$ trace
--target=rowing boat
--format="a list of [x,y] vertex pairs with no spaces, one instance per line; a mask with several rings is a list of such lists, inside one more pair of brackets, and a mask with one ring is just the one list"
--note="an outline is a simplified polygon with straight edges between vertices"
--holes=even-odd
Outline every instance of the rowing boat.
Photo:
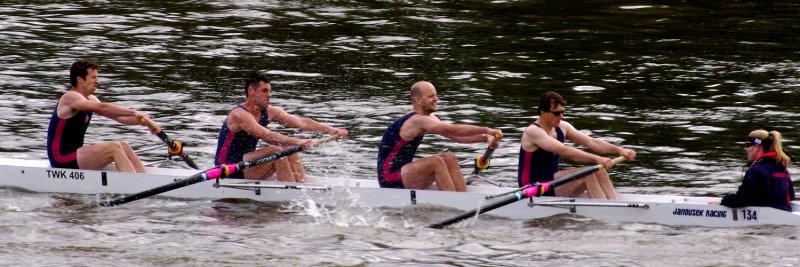
[[[775,225],[800,225],[800,212],[788,212],[766,207],[731,208],[707,203],[721,200],[715,197],[700,197],[630,194],[621,194],[619,200],[597,200],[581,198],[539,197],[513,203],[491,211],[485,214],[512,219],[529,220],[570,213],[598,220],[652,223],[668,225],[688,225],[712,227],[738,227],[770,224]],[[385,207],[402,208],[416,206],[450,208],[460,210],[471,210],[487,202],[487,196],[498,195],[514,190],[513,188],[490,186],[468,186],[468,192],[441,192],[432,188],[424,190],[390,189],[380,188],[375,179],[330,178],[310,176],[304,184],[269,181],[253,181],[234,179],[215,180],[202,182],[164,193],[159,196],[187,199],[249,199],[265,202],[282,202],[312,200],[319,205],[334,206],[341,197],[346,197],[365,207]],[[196,174],[196,170],[148,167],[146,174],[116,172],[112,166],[101,170],[81,170],[52,168],[46,160],[0,158],[0,187],[17,188],[35,192],[87,194],[101,195],[110,194],[132,194],[163,185]],[[798,202],[792,202],[793,210],[800,211]]]

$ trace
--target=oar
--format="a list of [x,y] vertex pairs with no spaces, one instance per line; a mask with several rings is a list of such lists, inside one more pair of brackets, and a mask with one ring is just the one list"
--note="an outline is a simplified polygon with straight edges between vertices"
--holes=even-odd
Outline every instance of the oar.
[[[195,162],[184,152],[182,144],[178,141],[172,139],[162,130],[156,134],[168,147],[168,153],[171,155],[177,155],[185,162],[191,167],[195,169],[199,169]],[[144,117],[137,117],[141,122],[146,124],[149,129],[154,129],[156,126],[149,120],[145,120]]]
[[474,164],[474,168],[470,178],[467,180],[466,184],[472,184],[482,170],[489,168],[492,155],[495,149],[492,147],[497,147],[499,140],[496,134],[495,137],[486,150],[483,154],[478,156],[475,160]]
[[[268,154],[254,159],[233,164],[222,164],[216,167],[211,168],[191,176],[162,186],[123,197],[84,206],[79,210],[85,210],[99,206],[108,207],[123,204],[169,191],[205,181],[226,177],[238,171],[269,162],[292,154],[304,150],[303,146],[295,146],[273,153]],[[330,135],[332,136],[314,140],[314,146],[327,142],[338,139],[340,135]]]
[[497,147],[499,142],[499,138],[495,135],[493,140],[482,155],[479,155],[475,160],[475,165],[473,170],[472,175],[478,175],[483,169],[487,169],[489,167],[492,155],[495,149],[492,147]]
[[[540,184],[529,185],[511,192],[513,194],[499,198],[476,209],[463,212],[455,216],[445,220],[429,225],[430,228],[441,229],[446,226],[459,222],[479,214],[481,214],[523,199],[540,196],[550,189],[583,177],[597,171],[604,167],[600,163],[580,170],[574,173],[565,176],[553,181]],[[615,165],[627,159],[621,156],[613,159]]]

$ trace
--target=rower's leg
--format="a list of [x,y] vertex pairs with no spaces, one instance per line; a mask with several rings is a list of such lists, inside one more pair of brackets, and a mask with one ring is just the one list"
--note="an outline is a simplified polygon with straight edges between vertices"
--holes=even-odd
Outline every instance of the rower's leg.
[[405,189],[423,189],[428,187],[435,182],[438,189],[442,191],[455,191],[455,186],[454,186],[446,165],[443,159],[438,156],[433,156],[415,160],[405,165],[401,169],[401,175]]
[[127,159],[133,166],[137,173],[146,173],[145,168],[142,162],[136,154],[128,143],[124,141],[120,141],[119,143],[122,148]]
[[596,178],[606,197],[606,199],[610,199],[615,200],[619,198],[614,186],[610,179],[610,177],[605,169],[601,169],[596,172],[595,173]]
[[296,178],[288,158],[283,158],[281,159],[275,160],[273,165],[275,169],[275,173],[278,181],[287,182],[296,182]]
[[306,175],[303,164],[300,160],[300,153],[296,153],[291,155],[287,156],[287,160],[290,166],[291,171],[292,171],[295,182],[301,182],[299,183],[305,182],[306,178]]
[[[578,179],[564,184],[559,186],[554,189],[555,195],[561,197],[581,197],[584,193],[588,194],[587,181],[584,177],[584,179]],[[565,176],[581,170],[583,168],[574,168],[560,171],[554,174],[554,179],[558,179]],[[590,194],[589,197],[593,197]]]
[[461,171],[458,161],[454,154],[451,152],[447,152],[437,155],[442,158],[444,162],[447,167],[447,171],[449,172],[452,183],[454,187],[455,191],[462,192],[466,192],[466,183],[462,172]]
[[598,181],[598,177],[594,174],[591,174],[581,179],[585,181],[587,192],[590,198],[595,199],[608,199],[603,190],[603,189]]
[[119,142],[107,142],[84,146],[77,150],[77,159],[79,168],[96,170],[101,169],[114,162],[117,170],[123,172],[137,172],[134,166],[128,159],[128,158]]
[[[277,173],[277,180],[282,181],[287,181],[291,178],[290,182],[294,182],[294,178],[291,173],[291,170],[285,157],[270,162],[254,166],[243,170],[244,178],[249,179],[264,180],[270,178],[272,175]],[[259,149],[248,153],[244,155],[243,160],[246,161],[262,157],[265,155],[280,151],[279,147],[272,146]]]

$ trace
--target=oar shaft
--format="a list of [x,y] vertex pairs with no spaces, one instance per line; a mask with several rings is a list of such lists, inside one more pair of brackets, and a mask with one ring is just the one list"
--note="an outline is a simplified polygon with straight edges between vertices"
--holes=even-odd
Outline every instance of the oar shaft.
[[483,155],[477,158],[475,162],[475,166],[472,173],[473,175],[477,175],[480,174],[481,170],[486,168],[484,168],[480,167],[484,165],[487,169],[491,159],[494,149],[488,148],[487,148]]
[[[495,209],[526,198],[537,197],[542,195],[550,189],[578,179],[602,169],[604,165],[598,164],[580,170],[560,178],[556,180],[538,185],[535,184],[510,192],[514,194],[503,196],[481,207],[469,211],[463,212],[453,217],[437,223],[430,225],[431,228],[440,229],[444,227],[464,220],[469,218]],[[616,165],[626,159],[621,156],[612,160]]]
[[[238,171],[284,157],[305,149],[301,146],[294,146],[289,148],[262,156],[255,159],[234,164],[225,164],[215,167],[181,180],[168,184],[123,197],[114,199],[96,204],[84,206],[81,210],[92,208],[99,206],[108,207],[123,204],[187,186],[201,182],[226,177]],[[314,146],[339,138],[337,134],[325,138],[314,140]]]
[[185,161],[188,165],[194,169],[199,169],[198,165],[194,162],[192,158],[184,151],[183,147],[174,140],[167,136],[162,130],[156,135],[170,148],[169,151],[173,151],[178,150],[177,155]]
[[[188,154],[184,152],[182,145],[177,141],[172,139],[162,130],[156,134],[169,148],[170,155],[171,154],[177,155],[181,158],[193,169],[199,169],[198,165],[191,159]],[[139,117],[139,120],[152,130],[156,128],[156,126],[151,120],[147,120],[143,117]]]
[[502,198],[498,198],[482,207],[468,211],[463,212],[453,217],[437,223],[432,224],[428,227],[436,229],[441,229],[446,226],[465,220],[469,218],[495,209],[509,204],[517,201],[523,198],[521,192],[517,192],[516,194],[505,196]]
[[175,182],[151,189],[134,194],[128,195],[124,197],[113,199],[105,202],[101,202],[94,206],[87,206],[81,209],[86,209],[96,207],[96,206],[109,207],[127,203],[140,199],[156,195],[165,192],[190,185],[210,179],[205,175],[208,172],[203,172],[187,178]]
[[495,137],[487,148],[483,155],[478,157],[475,161],[475,165],[473,170],[472,175],[477,175],[484,169],[488,168],[491,160],[492,155],[495,149],[492,147],[497,147],[499,140],[498,136]]

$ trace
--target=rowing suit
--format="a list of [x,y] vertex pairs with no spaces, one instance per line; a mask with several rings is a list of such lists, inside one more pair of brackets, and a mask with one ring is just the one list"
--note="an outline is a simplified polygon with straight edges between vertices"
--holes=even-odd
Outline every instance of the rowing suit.
[[[241,131],[234,133],[231,132],[227,125],[227,117],[223,122],[218,139],[218,144],[215,159],[215,165],[224,164],[234,164],[243,161],[244,154],[254,151],[259,140],[259,139],[249,134],[245,131]],[[261,112],[261,116],[258,122],[260,125],[266,127],[269,122],[269,120],[266,107]],[[244,178],[242,170],[232,174],[227,178]],[[243,109],[247,111],[245,107],[240,104],[235,107],[232,110],[239,108]]]
[[762,206],[771,207],[787,211],[792,211],[790,201],[795,199],[794,190],[791,177],[786,168],[782,163],[776,160],[777,153],[773,151],[764,154],[750,164],[748,169],[745,174],[743,180],[736,193],[727,195],[722,198],[720,204],[726,206],[733,208],[749,206]]
[[414,156],[417,149],[424,137],[424,134],[410,141],[403,140],[400,135],[400,131],[404,123],[410,118],[416,114],[416,112],[411,112],[394,121],[386,130],[382,138],[378,151],[377,171],[380,187],[385,188],[404,188],[401,175],[401,168],[405,165],[413,161]]
[[[532,152],[525,151],[521,145],[519,154],[518,177],[518,185],[521,187],[535,183],[542,183],[551,181],[554,179],[554,175],[558,170],[560,159],[560,155],[543,149],[541,147]],[[559,127],[555,127],[556,133],[557,134],[556,138],[559,142],[564,143],[565,137],[563,132]],[[552,188],[543,194],[546,196],[555,196],[553,188]],[[536,123],[532,123],[537,127],[542,127]]]
[[77,156],[77,150],[84,145],[84,137],[93,113],[91,112],[80,111],[70,118],[66,119],[59,118],[57,114],[58,103],[53,112],[49,123],[47,139],[47,152],[51,167],[62,168],[78,169]]

